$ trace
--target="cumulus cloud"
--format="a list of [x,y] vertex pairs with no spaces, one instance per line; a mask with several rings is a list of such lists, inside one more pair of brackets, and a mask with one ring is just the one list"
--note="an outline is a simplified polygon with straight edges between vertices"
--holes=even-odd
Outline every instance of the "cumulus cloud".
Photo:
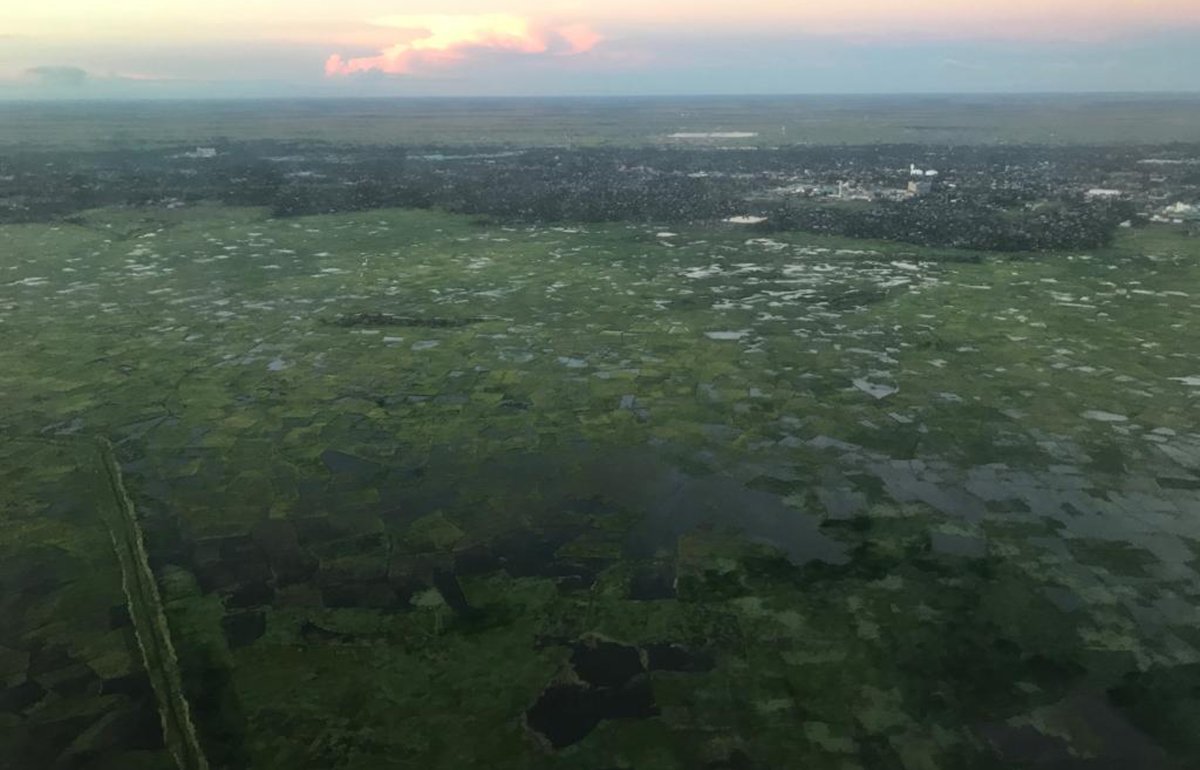
[[72,66],[46,65],[32,67],[25,70],[25,76],[38,80],[42,85],[57,86],[81,86],[88,80],[88,72],[81,68]]
[[406,75],[462,63],[474,56],[489,53],[507,53],[521,55],[551,55],[568,56],[588,52],[600,42],[600,36],[584,24],[560,25],[540,22],[524,17],[506,14],[482,14],[478,15],[438,15],[389,17],[375,21],[377,25],[396,29],[401,40],[371,56],[344,58],[336,53],[326,60],[325,71],[330,77],[372,72],[399,75]]

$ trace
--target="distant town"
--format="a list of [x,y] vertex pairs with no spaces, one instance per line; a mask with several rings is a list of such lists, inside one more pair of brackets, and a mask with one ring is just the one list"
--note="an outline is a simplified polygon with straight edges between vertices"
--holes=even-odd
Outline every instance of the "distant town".
[[742,133],[676,133],[643,147],[575,148],[352,146],[270,141],[228,141],[178,149],[30,152],[0,159],[0,222],[47,221],[103,205],[182,206],[204,200],[269,207],[277,217],[392,207],[436,208],[518,222],[548,223],[634,220],[669,223],[722,220],[772,231],[794,230],[972,249],[1019,251],[1096,247],[1109,242],[1117,228],[1161,223],[1200,233],[1200,147],[1188,145],[1095,147],[906,145],[749,147],[722,145],[729,138],[746,139]]

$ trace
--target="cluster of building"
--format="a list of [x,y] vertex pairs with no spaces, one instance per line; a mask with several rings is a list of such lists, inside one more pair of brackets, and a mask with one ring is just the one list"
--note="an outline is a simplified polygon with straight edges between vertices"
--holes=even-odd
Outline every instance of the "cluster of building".
[[935,179],[939,176],[939,172],[934,169],[924,169],[917,168],[915,164],[910,164],[910,169],[909,171],[910,179],[907,186],[907,191],[911,197],[926,195],[933,191]]
[[1158,223],[1185,224],[1191,222],[1200,222],[1200,206],[1180,202],[1176,202],[1151,215],[1150,220]]

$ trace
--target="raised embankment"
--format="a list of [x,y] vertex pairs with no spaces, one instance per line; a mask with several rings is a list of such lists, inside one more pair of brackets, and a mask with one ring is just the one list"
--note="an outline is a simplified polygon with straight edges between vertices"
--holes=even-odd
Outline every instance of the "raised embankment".
[[165,744],[181,770],[208,770],[208,764],[202,749],[184,692],[179,666],[157,585],[151,569],[135,510],[126,490],[112,444],[101,437],[97,442],[104,475],[111,493],[111,504],[100,504],[121,569],[123,587],[144,665],[156,695]]

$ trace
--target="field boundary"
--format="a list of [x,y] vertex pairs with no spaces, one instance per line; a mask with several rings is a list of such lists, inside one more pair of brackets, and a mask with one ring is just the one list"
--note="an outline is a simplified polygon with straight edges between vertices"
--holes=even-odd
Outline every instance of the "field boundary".
[[209,766],[201,745],[184,691],[178,662],[155,578],[150,567],[142,533],[133,504],[127,493],[112,444],[107,439],[97,438],[97,445],[115,511],[104,516],[122,573],[122,584],[143,662],[156,696],[165,745],[181,770],[208,770]]

